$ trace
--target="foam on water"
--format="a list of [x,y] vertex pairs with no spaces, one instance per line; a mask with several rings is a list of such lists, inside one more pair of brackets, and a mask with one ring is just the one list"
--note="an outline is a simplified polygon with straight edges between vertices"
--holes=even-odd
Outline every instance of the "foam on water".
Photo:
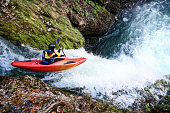
[[0,35],[0,75],[3,76],[10,75],[11,72],[10,71],[14,69],[15,69],[12,65],[11,67],[11,62],[17,61],[21,61],[30,59],[34,59],[36,58],[40,59],[41,53],[40,51],[35,50],[32,48],[28,46],[22,45],[22,47],[18,47],[12,44],[6,40],[2,37]]
[[[90,93],[95,97],[100,93],[107,96],[109,98],[117,98],[116,102],[119,103],[124,106],[130,105],[134,100],[136,96],[136,92],[132,92],[134,88],[138,88],[138,89],[142,88],[146,86],[148,82],[153,82],[158,79],[159,79],[164,76],[159,72],[160,71],[155,70],[153,66],[151,67],[144,63],[139,64],[137,60],[130,58],[131,57],[121,56],[123,57],[120,61],[120,59],[111,60],[92,55],[93,54],[88,54],[83,50],[85,49],[81,49],[77,50],[70,50],[65,52],[70,55],[73,54],[79,57],[83,56],[87,58],[87,61],[83,64],[75,68],[68,70],[60,72],[58,72],[51,77],[51,75],[45,77],[43,80],[54,80],[51,84],[56,87],[63,88],[70,88],[85,87],[84,91]],[[119,97],[115,97],[111,94],[118,91],[124,89],[129,93],[127,94],[123,94]],[[127,103],[124,105],[122,104]],[[62,76],[57,76],[60,75]]]
[[[136,91],[133,89],[137,89],[144,88],[149,83],[153,83],[155,80],[163,78],[163,76],[170,73],[170,18],[168,15],[161,13],[156,5],[160,5],[156,1],[141,7],[139,6],[134,10],[138,13],[130,26],[127,30],[130,31],[128,37],[139,36],[135,40],[131,39],[125,43],[122,47],[122,52],[118,58],[112,58],[108,59],[99,57],[92,54],[86,53],[84,49],[74,50],[70,50],[66,51],[67,56],[78,57],[86,57],[87,61],[83,64],[75,68],[54,74],[53,73],[53,77],[47,76],[42,80],[57,80],[57,82],[53,81],[51,84],[56,87],[62,88],[69,87],[67,88],[85,87],[84,91],[91,93],[95,97],[100,93],[104,95],[108,98],[114,99],[115,103],[119,104],[124,107],[131,105],[134,101],[134,99],[138,96]],[[131,50],[132,56],[126,55],[123,50],[129,47],[134,49]],[[118,96],[114,95],[113,93],[121,90],[125,90],[125,93]],[[58,78],[58,74],[63,76]],[[128,19],[123,19],[124,21],[128,21]],[[129,43],[133,42],[134,44]]]
[[[5,40],[1,37],[0,38],[1,42],[0,43],[0,67],[1,67],[0,71],[3,76],[3,72],[7,70],[11,70],[13,68],[10,64],[10,62],[14,61],[15,60],[21,60],[19,59],[23,60],[24,58],[24,57],[18,54],[14,54],[16,53],[20,53],[18,49],[16,48],[18,47],[10,46],[11,44]],[[13,51],[16,49],[16,52]]]

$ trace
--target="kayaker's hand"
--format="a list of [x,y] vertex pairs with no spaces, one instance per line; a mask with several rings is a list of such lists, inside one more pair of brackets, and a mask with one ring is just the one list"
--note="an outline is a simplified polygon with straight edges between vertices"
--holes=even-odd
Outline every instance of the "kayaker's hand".
[[61,57],[66,57],[66,55],[61,55]]
[[66,55],[61,55],[61,57],[66,57]]
[[62,46],[60,46],[59,49],[62,50]]

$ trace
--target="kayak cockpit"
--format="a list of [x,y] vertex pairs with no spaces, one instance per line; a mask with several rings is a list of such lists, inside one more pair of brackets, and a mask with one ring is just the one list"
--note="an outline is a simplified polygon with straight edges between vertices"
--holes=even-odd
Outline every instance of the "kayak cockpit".
[[[54,63],[60,61],[64,60],[64,58],[55,58],[54,61]],[[39,64],[46,65],[51,65],[49,63],[45,63],[42,61],[40,62],[39,63]],[[51,64],[53,64],[52,62]]]

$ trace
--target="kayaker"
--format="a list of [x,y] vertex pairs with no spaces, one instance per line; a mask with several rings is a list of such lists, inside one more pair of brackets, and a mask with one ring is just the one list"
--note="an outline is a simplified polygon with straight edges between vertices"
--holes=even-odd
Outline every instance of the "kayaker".
[[48,48],[50,48],[48,50],[44,50],[42,56],[43,65],[44,64],[50,64],[55,62],[54,59],[56,57],[64,57],[67,55],[60,55],[60,51],[62,50],[62,46],[60,46],[58,51],[56,52],[55,53],[56,45],[54,44],[49,44]]

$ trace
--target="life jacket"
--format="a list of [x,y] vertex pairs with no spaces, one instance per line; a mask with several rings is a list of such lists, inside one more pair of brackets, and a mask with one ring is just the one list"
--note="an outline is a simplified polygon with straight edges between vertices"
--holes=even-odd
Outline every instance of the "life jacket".
[[44,50],[42,56],[43,63],[49,64],[54,62],[54,57],[60,57],[61,56],[58,51],[57,53],[56,51],[56,53],[50,50]]

